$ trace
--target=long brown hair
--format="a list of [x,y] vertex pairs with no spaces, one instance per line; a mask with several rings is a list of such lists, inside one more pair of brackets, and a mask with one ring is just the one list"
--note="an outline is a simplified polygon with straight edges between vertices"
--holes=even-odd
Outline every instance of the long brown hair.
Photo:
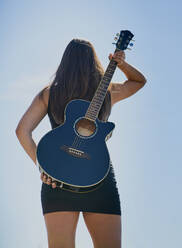
[[[53,81],[50,86],[50,97],[49,101],[51,113],[53,117],[57,124],[58,124],[64,121],[64,110],[66,105],[70,100],[77,99],[82,99],[86,100],[91,101],[98,86],[104,74],[104,70],[97,56],[94,48],[92,44],[88,41],[81,39],[73,39],[67,46],[64,52],[63,56],[56,72],[55,77]],[[110,94],[108,90],[105,98],[98,117],[101,121],[106,121],[111,111],[111,103]],[[39,95],[42,98],[44,88]]]

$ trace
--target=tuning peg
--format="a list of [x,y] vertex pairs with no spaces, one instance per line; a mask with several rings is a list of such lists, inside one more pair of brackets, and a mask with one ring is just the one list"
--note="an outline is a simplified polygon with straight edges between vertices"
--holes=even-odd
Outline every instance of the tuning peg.
[[117,33],[116,36],[119,36],[119,33]]
[[131,41],[135,42],[135,40],[133,38]]
[[135,45],[133,43],[129,43],[130,47],[131,46]]
[[131,48],[127,48],[129,50],[133,50]]
[[119,39],[116,37],[113,39],[117,41]]
[[111,43],[115,45],[118,43]]

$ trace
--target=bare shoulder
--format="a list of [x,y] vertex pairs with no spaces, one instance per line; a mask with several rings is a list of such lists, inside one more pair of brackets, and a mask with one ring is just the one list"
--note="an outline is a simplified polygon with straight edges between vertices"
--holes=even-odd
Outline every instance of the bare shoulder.
[[46,107],[48,107],[49,96],[50,92],[50,86],[45,86],[47,87],[43,88],[43,91],[42,89],[40,93],[42,93],[42,100]]

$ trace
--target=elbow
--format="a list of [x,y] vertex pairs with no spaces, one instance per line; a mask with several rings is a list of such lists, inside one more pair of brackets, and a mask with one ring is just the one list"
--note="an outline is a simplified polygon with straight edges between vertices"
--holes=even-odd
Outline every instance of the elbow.
[[18,126],[15,130],[16,137],[17,136],[18,136],[20,132],[20,128]]
[[143,74],[143,79],[142,80],[143,84],[146,84],[147,80]]
[[143,79],[139,82],[142,84],[142,88],[147,82],[147,80],[144,76]]
[[29,135],[32,133],[26,130],[20,126],[17,126],[16,131],[15,129],[15,133],[18,138],[19,140],[19,138],[28,134]]
[[22,134],[22,129],[19,127],[17,127],[15,131],[16,136],[19,138]]
[[147,79],[144,77],[143,83],[146,84],[147,83]]
[[20,122],[19,122],[15,130],[15,133],[17,137],[21,135],[23,128],[23,124],[22,126]]

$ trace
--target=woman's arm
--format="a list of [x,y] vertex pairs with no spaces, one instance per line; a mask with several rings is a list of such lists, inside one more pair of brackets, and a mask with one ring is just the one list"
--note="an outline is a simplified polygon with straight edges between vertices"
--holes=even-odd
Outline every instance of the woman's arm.
[[[36,95],[31,104],[25,113],[20,120],[16,129],[16,134],[18,138],[20,143],[26,152],[36,165],[36,151],[37,147],[32,137],[32,133],[33,131],[44,117],[47,113],[47,109],[49,96],[49,87],[48,87],[43,90],[43,100],[39,99],[39,94]],[[42,172],[40,177],[43,182],[49,185],[52,184],[52,188],[56,188],[56,182],[52,182],[52,179],[47,177],[48,176],[43,174]]]
[[43,96],[43,101],[39,98],[39,94],[36,95],[31,104],[20,120],[16,129],[16,134],[19,141],[22,146],[27,154],[28,154],[35,164],[36,164],[36,145],[32,137],[32,133],[33,131],[44,117],[47,113],[48,98],[49,90],[45,88]]
[[146,83],[146,79],[142,73],[140,72],[135,68],[129,64],[125,61],[121,64],[119,64],[117,65],[120,70],[124,73],[128,80],[129,81],[134,81],[139,83],[144,84]]
[[147,81],[143,74],[140,72],[135,68],[126,62],[124,61],[125,57],[125,55],[124,51],[118,51],[120,52],[116,52],[113,56],[112,54],[109,55],[109,59],[112,59],[118,62],[117,67],[124,73],[127,78],[127,80],[123,83],[111,83],[111,103],[112,105],[119,101],[124,99],[134,94],[135,93],[144,86]]

